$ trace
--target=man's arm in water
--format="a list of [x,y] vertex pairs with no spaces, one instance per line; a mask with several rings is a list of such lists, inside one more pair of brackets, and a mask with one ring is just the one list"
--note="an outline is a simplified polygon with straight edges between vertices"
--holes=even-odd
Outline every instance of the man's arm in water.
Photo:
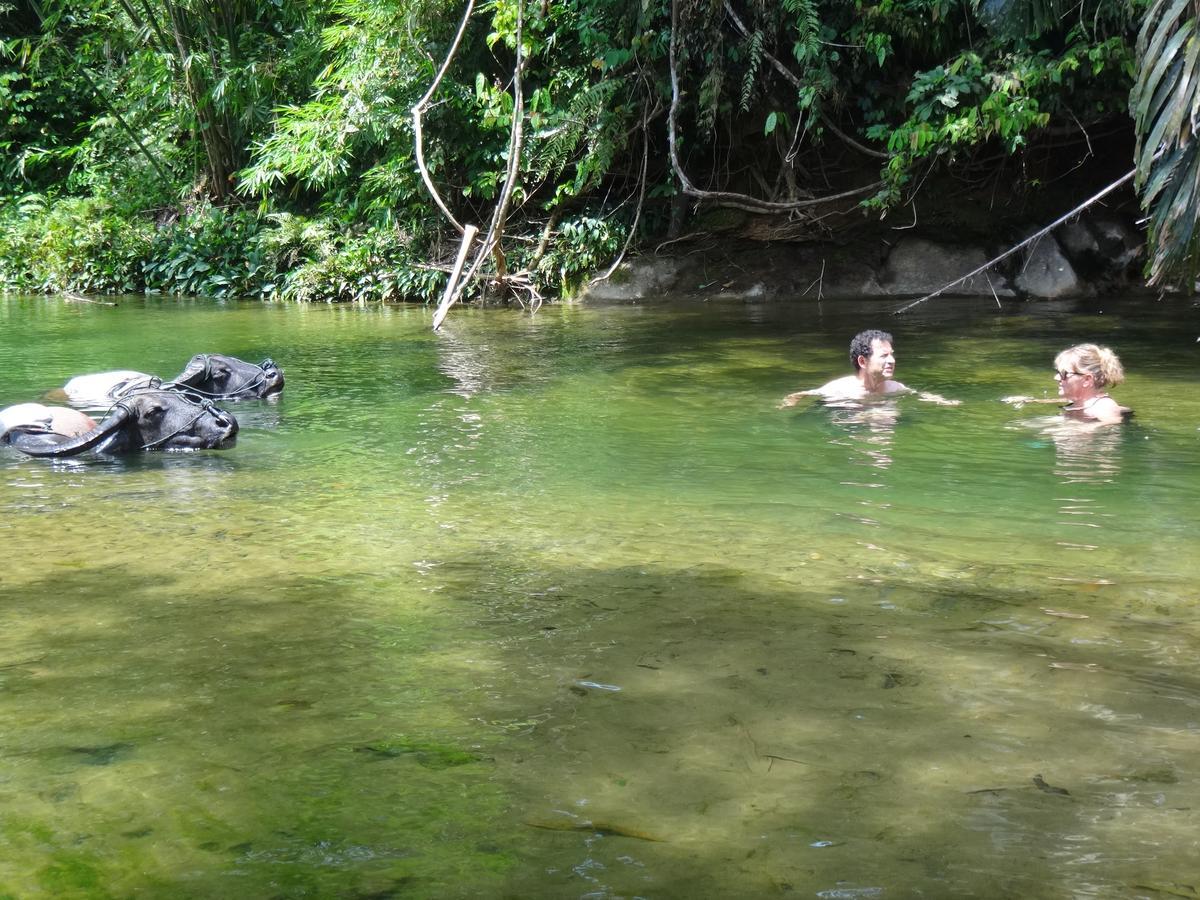
[[955,406],[960,405],[962,401],[957,399],[949,399],[937,394],[929,392],[915,392],[918,399],[922,401],[934,403],[938,405],[949,406]]
[[808,397],[819,397],[829,400],[855,399],[863,396],[861,384],[855,376],[851,375],[835,379],[818,388],[800,391],[787,395],[779,405],[780,409],[794,406],[802,399]]
[[786,396],[780,404],[778,408],[788,408],[794,406],[802,399],[808,397],[819,397],[831,402],[847,400],[860,400],[873,396],[908,393],[913,394],[920,400],[947,406],[959,406],[961,401],[948,399],[937,394],[917,391],[897,381],[889,380],[884,383],[883,389],[876,394],[866,394],[860,381],[853,375],[833,380],[819,388],[796,392]]
[[778,408],[782,409],[792,407],[798,404],[801,399],[821,395],[819,390],[805,390],[792,393],[784,397]]
[[949,399],[935,393],[915,390],[895,381],[887,381],[885,393],[901,392],[914,394],[919,400],[945,406],[955,406],[960,405],[962,401]]

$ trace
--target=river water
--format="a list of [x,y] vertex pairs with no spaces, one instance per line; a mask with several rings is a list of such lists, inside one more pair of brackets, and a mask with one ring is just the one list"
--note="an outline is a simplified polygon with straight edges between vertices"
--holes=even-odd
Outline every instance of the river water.
[[[277,360],[288,380],[280,402],[229,404],[243,428],[230,451],[45,461],[0,451],[0,896],[39,897],[1135,897],[1191,896],[1200,866],[1200,700],[1197,515],[1200,486],[1200,313],[1186,301],[1024,305],[935,300],[899,319],[868,303],[550,307],[537,312],[456,309],[436,336],[427,309],[242,305],[126,298],[117,307],[0,297],[0,406],[34,400],[75,374],[123,367],[172,376],[198,351]],[[1000,396],[1053,394],[1052,357],[1079,339],[1112,344],[1130,373],[1114,396],[1138,412],[1128,425],[1096,430],[1064,426],[1044,407],[1011,408]],[[951,409],[906,398],[868,411],[775,407],[784,394],[847,372],[849,336],[872,325],[894,331],[901,381],[964,401]]]

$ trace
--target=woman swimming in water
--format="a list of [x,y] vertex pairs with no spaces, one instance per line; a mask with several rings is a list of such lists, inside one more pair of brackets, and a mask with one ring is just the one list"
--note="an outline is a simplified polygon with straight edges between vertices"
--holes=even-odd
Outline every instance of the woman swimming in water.
[[1004,399],[1019,406],[1029,402],[1069,402],[1062,410],[1066,417],[1099,424],[1114,424],[1122,422],[1132,410],[1119,404],[1109,396],[1108,389],[1124,381],[1124,371],[1119,359],[1111,349],[1088,343],[1075,345],[1059,353],[1054,359],[1055,377],[1058,387],[1058,398],[1041,400],[1030,397],[1009,397]]
[[1111,349],[1093,344],[1079,344],[1061,352],[1054,360],[1060,396],[1071,401],[1062,411],[1069,417],[1106,424],[1121,423],[1132,410],[1122,406],[1109,396],[1108,389],[1124,381],[1124,371],[1119,359]]
[[1019,408],[1026,403],[1066,403],[1061,412],[1069,418],[1104,425],[1116,425],[1134,410],[1122,406],[1109,396],[1109,388],[1124,381],[1124,369],[1116,354],[1107,347],[1099,347],[1093,343],[1078,343],[1054,357],[1055,379],[1058,384],[1058,397],[1041,400],[1035,397],[1004,397],[1004,403],[1015,403]]

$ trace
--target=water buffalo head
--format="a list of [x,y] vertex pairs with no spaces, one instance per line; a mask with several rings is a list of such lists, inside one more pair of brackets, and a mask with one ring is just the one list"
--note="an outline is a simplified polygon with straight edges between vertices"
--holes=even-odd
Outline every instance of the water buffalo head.
[[213,399],[228,400],[263,398],[279,394],[284,387],[284,377],[282,372],[270,358],[259,364],[248,363],[235,357],[213,354],[200,354],[193,357],[183,371],[171,381],[169,385],[193,391]]
[[107,453],[126,453],[147,450],[226,449],[234,445],[238,428],[236,418],[214,406],[210,400],[188,391],[151,389],[133,393],[116,402],[107,417],[95,428],[75,437],[58,434],[40,425],[21,425],[5,433],[2,441],[31,456],[69,457],[91,450]]

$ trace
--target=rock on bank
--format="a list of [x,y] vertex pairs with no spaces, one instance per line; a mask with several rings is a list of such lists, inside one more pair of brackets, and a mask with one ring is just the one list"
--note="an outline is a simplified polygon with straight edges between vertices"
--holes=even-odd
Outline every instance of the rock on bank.
[[[769,243],[738,241],[715,235],[675,243],[624,262],[610,279],[589,286],[581,297],[593,302],[629,302],[671,297],[742,300],[782,300],[880,297],[913,298],[939,289],[983,265],[1038,229],[1031,227],[1009,243],[961,242],[943,235],[929,236],[895,231],[871,237],[857,236],[843,242]],[[1084,214],[1038,240],[1025,250],[948,290],[949,295],[1036,299],[1085,297],[1142,285],[1143,238],[1131,222],[1117,216]]]

